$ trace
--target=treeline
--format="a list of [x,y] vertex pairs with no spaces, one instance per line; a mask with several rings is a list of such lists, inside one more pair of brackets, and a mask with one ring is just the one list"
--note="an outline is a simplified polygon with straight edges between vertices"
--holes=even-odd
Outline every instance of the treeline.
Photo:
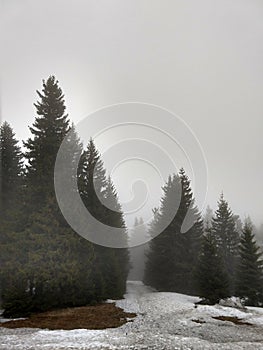
[[[127,241],[127,234],[116,191],[110,178],[107,178],[103,163],[92,139],[84,149],[65,111],[64,96],[56,78],[52,76],[45,81],[41,92],[37,91],[39,99],[35,106],[37,115],[33,124],[30,128],[31,137],[23,143],[26,151],[22,152],[11,127],[6,121],[2,124],[0,132],[1,170],[0,262],[1,268],[0,276],[1,306],[4,310],[4,316],[23,316],[33,312],[68,306],[78,306],[99,302],[103,300],[121,298],[125,292],[127,275],[129,270],[129,257],[128,250],[103,247],[92,243],[75,233],[68,224],[61,213],[56,200],[54,186],[54,167],[58,150],[63,139],[71,130],[68,151],[72,159],[80,157],[77,175],[78,190],[84,204],[95,218],[111,226],[123,229],[123,240]],[[98,197],[111,205],[112,210],[102,204]]]
[[[170,176],[163,189],[164,192],[160,207],[154,211],[154,219],[151,224],[150,233],[154,238],[150,243],[144,278],[144,282],[160,291],[169,291],[201,296],[204,303],[216,303],[222,298],[233,296],[241,297],[247,305],[263,306],[263,266],[262,255],[256,242],[252,223],[247,219],[243,225],[237,215],[233,214],[222,194],[218,202],[218,208],[214,214],[208,213],[204,220],[195,205],[189,179],[182,168],[178,175]],[[163,232],[156,237],[155,234],[164,223],[169,221],[175,206],[175,199],[181,192],[181,199],[176,214]],[[184,233],[180,232],[187,213],[188,220],[194,224]]]
[[[99,153],[92,139],[88,141],[88,146],[84,149],[67,115],[63,93],[55,77],[51,76],[44,82],[42,92],[37,91],[39,99],[35,104],[37,115],[33,124],[30,128],[31,137],[24,142],[23,153],[11,127],[6,121],[0,127],[1,178],[0,219],[0,280],[1,304],[5,316],[24,316],[32,312],[61,307],[79,306],[123,297],[126,287],[126,281],[130,266],[128,250],[99,246],[81,237],[70,227],[62,215],[57,203],[54,186],[54,167],[58,151],[62,141],[67,137],[67,157],[72,160],[72,168],[70,172],[78,184],[78,192],[85,206],[95,219],[105,224],[123,230],[121,238],[126,247],[128,238],[123,215],[113,183],[107,176]],[[261,255],[255,240],[252,224],[247,220],[243,225],[237,216],[233,214],[226,200],[221,195],[216,213],[207,215],[204,220],[195,204],[190,182],[182,168],[179,173],[169,177],[164,187],[160,207],[153,210],[154,216],[147,234],[154,237],[147,246],[134,248],[132,252],[134,260],[141,259],[141,265],[145,263],[144,282],[160,291],[167,291],[199,295],[208,303],[215,303],[221,298],[234,295],[243,298],[248,305],[263,306],[263,280]],[[135,224],[134,234],[138,235],[143,227],[142,221]],[[96,236],[98,230],[91,223],[87,230]],[[79,159],[78,172],[74,172],[75,161]],[[137,265],[135,272],[141,278],[141,269]],[[146,264],[142,256],[145,250],[147,257]],[[71,188],[67,194],[70,206]],[[73,214],[78,208],[70,207]]]

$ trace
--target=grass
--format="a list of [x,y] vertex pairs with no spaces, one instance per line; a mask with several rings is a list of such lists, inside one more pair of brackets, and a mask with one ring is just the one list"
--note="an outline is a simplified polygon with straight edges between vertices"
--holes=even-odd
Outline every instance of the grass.
[[226,316],[217,316],[212,318],[223,321],[228,321],[233,323],[237,325],[250,325],[250,326],[253,324],[246,322],[245,322],[241,319],[236,317]]
[[0,327],[11,328],[37,328],[53,330],[64,329],[62,330],[85,329],[102,329],[119,327],[127,322],[127,318],[133,318],[137,315],[134,313],[127,313],[122,309],[118,307],[113,303],[106,303],[102,304],[99,304],[95,306],[89,306],[64,309],[32,314],[29,318],[22,320],[13,320],[0,324]]

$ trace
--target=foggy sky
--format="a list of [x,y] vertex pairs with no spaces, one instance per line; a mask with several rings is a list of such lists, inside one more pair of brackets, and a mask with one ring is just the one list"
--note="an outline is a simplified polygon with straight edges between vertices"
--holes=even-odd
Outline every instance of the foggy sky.
[[[56,75],[65,94],[67,109],[72,120],[78,122],[89,113],[106,105],[129,101],[138,101],[162,106],[180,116],[190,127],[199,140],[206,155],[209,176],[207,202],[214,208],[222,189],[234,212],[242,216],[249,214],[256,223],[263,222],[262,209],[263,185],[262,137],[263,115],[263,4],[261,0],[157,0],[82,0],[48,0],[44,2],[36,0],[0,0],[1,74],[1,118],[10,122],[20,140],[29,137],[28,125],[32,125],[35,115],[33,104],[37,98],[35,90],[41,88],[41,80],[52,74]],[[127,189],[116,184],[120,194]]]

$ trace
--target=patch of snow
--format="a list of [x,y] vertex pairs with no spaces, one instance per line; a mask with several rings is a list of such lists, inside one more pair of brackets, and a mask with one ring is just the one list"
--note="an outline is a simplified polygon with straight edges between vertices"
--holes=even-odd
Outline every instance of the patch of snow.
[[24,320],[27,318],[0,318],[0,323],[4,323],[10,321]]
[[219,301],[219,305],[228,307],[232,307],[236,308],[245,309],[244,305],[242,303],[240,298],[238,297],[229,297],[231,298],[222,299]]
[[[0,328],[0,349],[5,350],[36,350],[45,349],[49,350],[78,349],[125,350],[123,349],[154,350],[162,349],[169,350],[204,350],[209,349],[214,350],[237,350],[241,349],[252,350],[263,349],[263,309],[257,308],[249,308],[242,310],[220,305],[211,306],[199,304],[196,308],[194,304],[199,298],[176,293],[159,293],[139,282],[129,281],[127,285],[127,293],[124,299],[116,301],[116,305],[128,312],[135,312],[138,316],[122,326],[118,328],[102,330],[86,330],[54,331],[34,329],[12,329]],[[212,316],[231,316],[240,318],[254,325],[252,326],[238,325],[213,319]],[[201,321],[201,323],[193,321]]]

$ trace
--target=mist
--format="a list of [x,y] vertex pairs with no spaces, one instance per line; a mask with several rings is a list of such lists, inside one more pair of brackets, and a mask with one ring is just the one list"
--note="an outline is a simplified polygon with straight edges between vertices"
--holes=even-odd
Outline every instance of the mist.
[[[92,112],[112,104],[135,101],[157,105],[173,112],[187,124],[201,144],[207,161],[208,178],[206,199],[202,206],[210,205],[214,210],[222,189],[234,212],[243,218],[248,214],[258,226],[262,221],[262,208],[261,201],[263,190],[262,138],[263,80],[262,56],[263,52],[263,7],[261,2],[255,0],[248,2],[243,0],[227,1],[168,1],[162,4],[158,1],[100,1],[84,1],[66,2],[58,0],[42,3],[31,0],[21,2],[1,0],[1,41],[3,50],[1,56],[1,118],[11,123],[20,141],[29,137],[28,125],[32,124],[35,114],[32,102],[36,99],[35,89],[41,89],[41,80],[54,73],[58,78],[65,94],[67,110],[71,119],[76,124]],[[123,172],[115,173],[115,181],[121,202],[125,202],[132,197],[131,186],[123,185]],[[151,202],[145,209],[148,215],[159,200],[161,182],[156,181],[156,203]],[[106,139],[97,142],[100,148],[108,144]],[[198,189],[194,189],[197,202],[199,197]],[[177,166],[187,166],[183,159]]]

